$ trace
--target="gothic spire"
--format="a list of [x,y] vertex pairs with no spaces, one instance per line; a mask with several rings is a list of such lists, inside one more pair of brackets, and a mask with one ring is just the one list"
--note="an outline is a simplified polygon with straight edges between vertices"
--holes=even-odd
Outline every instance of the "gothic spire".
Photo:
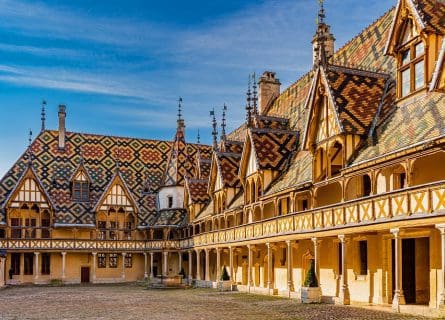
[[30,127],[29,131],[28,142],[28,164],[31,168],[33,159],[32,144],[32,137],[33,133]]
[[246,97],[246,116],[247,126],[250,127],[251,127],[252,121],[252,114],[251,95],[251,77],[249,74],[248,79],[248,87]]
[[334,44],[335,40],[334,36],[330,32],[330,26],[326,24],[325,19],[326,17],[324,5],[324,0],[318,0],[319,4],[319,8],[317,20],[317,28],[316,32],[312,41],[313,47],[313,60],[314,68],[320,66],[326,66],[329,60],[332,56],[334,52]]
[[177,114],[178,118],[177,120],[178,128],[180,127],[184,127],[184,119],[182,117],[182,104],[183,100],[182,97],[179,97],[178,102],[178,112]]
[[227,108],[226,104],[224,104],[222,114],[221,130],[221,134],[220,138],[223,143],[226,139],[226,129],[225,131],[226,125],[226,114]]
[[258,103],[257,90],[256,75],[254,71],[253,75],[252,80],[253,78],[253,99],[252,97],[253,105],[253,115],[258,115],[258,108],[257,101]]
[[45,124],[46,116],[46,112],[45,108],[47,103],[46,102],[45,100],[42,100],[41,115],[41,130],[42,132],[45,131]]
[[217,128],[217,122],[216,120],[214,108],[210,111],[210,116],[212,116],[212,125],[213,131],[212,129],[213,143],[213,149],[216,150],[217,150],[218,147],[217,142],[217,133],[218,135]]
[[200,131],[198,128],[197,137],[197,144],[200,144]]

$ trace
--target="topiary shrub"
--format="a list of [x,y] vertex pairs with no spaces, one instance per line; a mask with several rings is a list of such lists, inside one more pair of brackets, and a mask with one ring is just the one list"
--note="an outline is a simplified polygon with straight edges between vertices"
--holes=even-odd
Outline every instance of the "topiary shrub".
[[183,277],[184,279],[186,276],[184,268],[181,268],[180,273],[179,271],[179,275]]
[[229,281],[230,279],[230,277],[227,271],[225,265],[222,270],[221,276],[220,279],[222,281]]
[[307,287],[318,287],[318,282],[315,271],[315,261],[313,260],[311,260],[310,267],[308,271],[307,272],[306,277],[304,282],[304,286]]

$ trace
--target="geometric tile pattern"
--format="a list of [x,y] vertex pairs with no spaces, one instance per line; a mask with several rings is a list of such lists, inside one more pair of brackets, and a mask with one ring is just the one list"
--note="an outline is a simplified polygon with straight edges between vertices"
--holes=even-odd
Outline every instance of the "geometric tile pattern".
[[222,176],[222,182],[224,187],[238,188],[242,186],[238,175],[239,165],[241,158],[241,154],[237,153],[231,153],[215,152],[216,157],[217,165]]
[[207,203],[210,199],[210,197],[208,193],[208,186],[209,180],[207,179],[188,179],[187,177],[186,182],[186,187],[189,194],[190,199],[192,203]]
[[445,35],[445,4],[437,0],[417,0],[412,2],[417,10],[421,19],[425,25],[427,30],[432,32],[442,34],[440,35]]

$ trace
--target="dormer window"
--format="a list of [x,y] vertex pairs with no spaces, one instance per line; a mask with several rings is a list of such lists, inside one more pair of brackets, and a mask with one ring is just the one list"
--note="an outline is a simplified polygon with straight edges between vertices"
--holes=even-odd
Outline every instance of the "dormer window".
[[72,190],[72,196],[74,201],[84,202],[85,201],[89,201],[89,180],[84,172],[81,169],[74,178]]

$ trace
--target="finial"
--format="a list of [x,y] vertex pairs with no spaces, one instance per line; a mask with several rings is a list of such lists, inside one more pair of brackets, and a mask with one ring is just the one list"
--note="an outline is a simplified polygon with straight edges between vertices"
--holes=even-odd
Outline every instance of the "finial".
[[30,127],[29,131],[28,144],[28,165],[31,166],[32,164],[33,156],[32,149],[31,144],[32,146],[32,137],[33,133]]
[[258,114],[258,108],[257,101],[258,103],[257,90],[256,75],[254,71],[253,76],[253,99],[252,97],[253,105],[253,114],[256,115]]
[[200,131],[198,128],[197,137],[197,144],[200,144]]
[[326,38],[326,32],[325,17],[324,0],[318,0],[320,6],[317,19],[317,29],[316,33],[317,49],[316,47],[317,53],[317,60],[314,66],[318,66],[320,65],[325,67],[327,64],[327,59],[325,43],[327,39]]
[[227,107],[225,103],[223,106],[222,116],[221,131],[221,135],[220,137],[221,141],[225,141],[226,139],[226,129],[225,131],[226,125],[226,115]]
[[218,135],[217,128],[217,122],[216,120],[214,108],[210,111],[210,116],[212,116],[212,124],[213,132],[212,130],[213,142],[213,146],[214,150],[217,150],[218,146],[217,145],[217,133]]
[[42,100],[41,115],[41,130],[42,132],[45,131],[45,127],[46,113],[45,109],[46,105],[47,104],[45,100]]
[[246,103],[246,114],[247,112],[246,118],[247,122],[247,126],[250,127],[252,122],[252,115],[251,96],[251,77],[249,74],[248,79],[248,88],[246,98],[247,96]]
[[320,26],[320,24],[324,24],[324,20],[326,16],[325,15],[324,4],[324,0],[318,0],[320,8],[319,7],[318,20],[317,22]]
[[182,97],[179,97],[178,104],[178,121],[182,120]]

